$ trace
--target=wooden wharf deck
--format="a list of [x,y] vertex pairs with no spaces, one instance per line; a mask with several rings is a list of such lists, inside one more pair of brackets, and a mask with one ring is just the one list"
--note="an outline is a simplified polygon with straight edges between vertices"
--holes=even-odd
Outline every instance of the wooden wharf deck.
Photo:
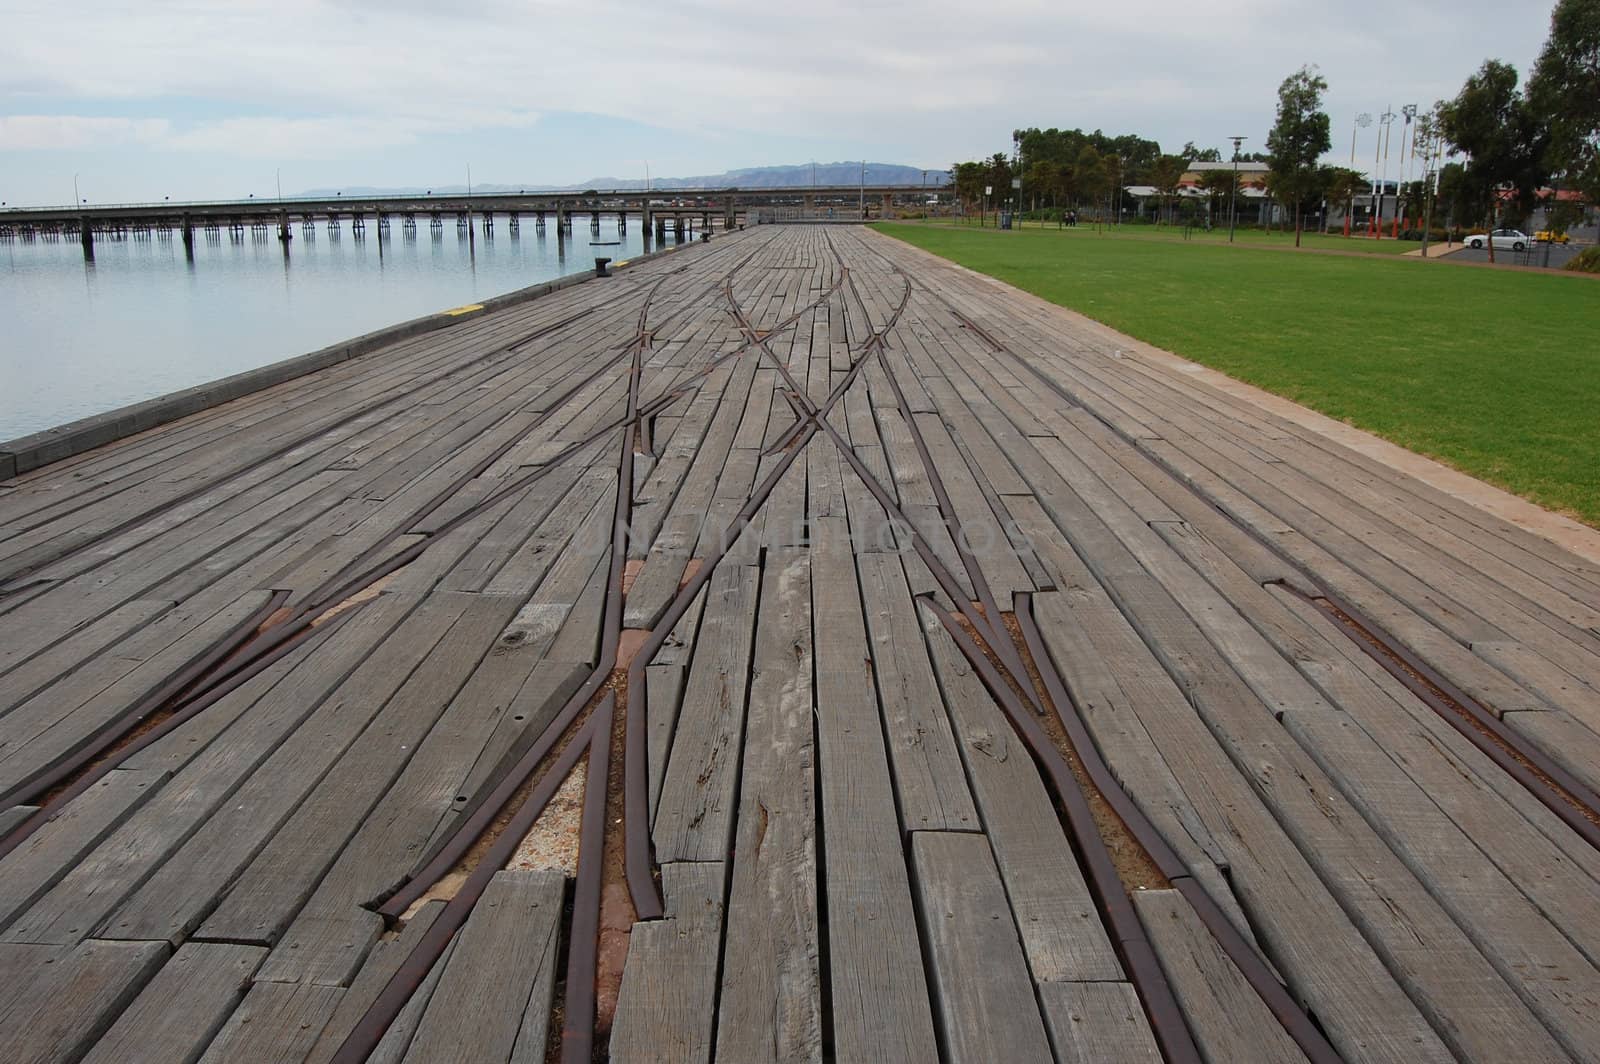
[[0,482],[0,1059],[8,1061],[1061,1061],[1597,1061],[1600,1043],[1600,565],[1022,294],[864,229],[760,226],[406,341]]

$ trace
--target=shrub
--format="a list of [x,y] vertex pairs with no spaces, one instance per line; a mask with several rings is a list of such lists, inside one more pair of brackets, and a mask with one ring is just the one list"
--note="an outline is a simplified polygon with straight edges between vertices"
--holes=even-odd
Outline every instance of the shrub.
[[1569,271],[1600,274],[1600,245],[1588,247],[1564,265],[1564,269]]

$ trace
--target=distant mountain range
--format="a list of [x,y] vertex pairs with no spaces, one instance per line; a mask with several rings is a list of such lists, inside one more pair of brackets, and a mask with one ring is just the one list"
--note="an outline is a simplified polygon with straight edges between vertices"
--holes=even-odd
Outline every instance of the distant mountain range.
[[[670,190],[738,187],[749,188],[797,188],[815,185],[828,186],[855,185],[863,181],[863,167],[859,161],[744,168],[718,174],[677,178],[655,178],[649,183],[652,189]],[[642,178],[599,177],[571,185],[541,185],[475,184],[471,191],[488,194],[528,191],[640,190],[647,185]],[[937,186],[949,183],[949,174],[942,170],[927,170],[896,164],[866,163],[864,180],[867,185],[888,184]],[[328,197],[337,194],[353,196],[413,195],[428,193],[456,194],[468,192],[467,186],[458,184],[432,187],[389,187],[353,186],[307,190],[299,195],[307,197]]]

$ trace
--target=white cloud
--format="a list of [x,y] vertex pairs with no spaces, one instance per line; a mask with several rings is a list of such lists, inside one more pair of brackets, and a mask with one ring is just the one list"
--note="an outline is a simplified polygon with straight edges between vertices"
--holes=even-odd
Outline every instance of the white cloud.
[[[412,143],[428,135],[458,130],[461,125],[434,117],[397,116],[241,117],[181,124],[168,119],[136,119],[70,115],[0,115],[0,151],[98,149],[136,143],[149,148],[250,158],[307,159],[334,157]],[[539,115],[531,112],[499,111],[478,115],[473,128],[525,128],[536,123]]]
[[[244,117],[197,123],[163,139],[160,146],[178,150],[265,159],[309,159],[341,156],[394,146],[414,143],[427,135],[453,131],[458,125],[432,117],[395,116],[391,117],[333,116],[301,118],[287,117]],[[474,127],[527,127],[538,121],[535,113],[508,113],[480,116]]]
[[1131,8],[1096,0],[864,0],[816,0],[799,8],[739,0],[595,0],[583,4],[490,0],[443,6],[429,0],[252,0],[234,3],[0,0],[6,32],[0,45],[0,109],[25,112],[117,101],[171,121],[18,117],[5,121],[0,149],[136,142],[254,157],[320,158],[412,143],[435,134],[527,125],[538,112],[599,113],[675,130],[748,132],[851,144],[893,143],[917,161],[944,161],[974,143],[1006,148],[1011,128],[1035,124],[1136,131],[1174,147],[1187,139],[1218,146],[1224,133],[1248,132],[1255,147],[1263,142],[1279,80],[1303,63],[1318,62],[1331,87],[1327,105],[1339,130],[1354,112],[1451,95],[1484,56],[1496,54],[1525,67],[1544,38],[1550,0],[1511,17],[1501,0],[1391,0],[1377,24],[1368,5],[1330,0],[1145,0]]
[[157,142],[167,135],[170,125],[165,119],[137,119],[67,115],[0,115],[0,151],[51,150],[69,150],[120,144]]

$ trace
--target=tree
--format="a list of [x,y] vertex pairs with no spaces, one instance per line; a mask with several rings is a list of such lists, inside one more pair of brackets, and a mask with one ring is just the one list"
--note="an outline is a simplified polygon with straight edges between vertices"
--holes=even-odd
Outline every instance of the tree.
[[1040,196],[1046,197],[1050,202],[1051,207],[1055,207],[1055,196],[1058,185],[1058,167],[1054,162],[1047,160],[1030,163],[1024,179],[1028,190],[1034,198],[1035,204]]
[[1234,174],[1231,169],[1218,168],[1201,171],[1197,185],[1207,193],[1209,213],[1213,218],[1218,217],[1229,202],[1234,190]]
[[1435,154],[1439,137],[1438,104],[1431,110],[1415,114],[1415,127],[1412,133],[1413,156],[1420,154],[1425,160],[1423,180],[1401,188],[1400,203],[1404,205],[1401,211],[1403,217],[1414,205],[1426,215],[1430,189],[1428,171],[1431,155]]
[[957,196],[968,205],[981,202],[984,187],[987,182],[985,164],[977,162],[962,162],[954,165],[951,170],[951,177]]
[[992,186],[997,210],[1001,201],[1009,197],[1011,193],[1012,168],[1009,158],[1003,153],[997,152],[988,161],[988,179],[986,183]]
[[1446,228],[1452,228],[1473,216],[1475,208],[1471,200],[1465,177],[1465,167],[1460,163],[1451,162],[1441,167],[1438,182],[1437,201],[1439,209],[1444,213]]
[[1125,168],[1124,160],[1116,153],[1103,155],[1101,162],[1101,172],[1110,194],[1110,201],[1114,222],[1120,224]]
[[1171,223],[1171,198],[1177,194],[1182,177],[1188,166],[1188,160],[1182,157],[1171,155],[1161,155],[1152,164],[1149,173],[1151,183],[1162,197],[1162,205],[1167,214],[1167,221]]
[[1084,145],[1077,159],[1075,169],[1075,180],[1077,195],[1091,202],[1098,202],[1112,180],[1105,175],[1105,159],[1093,145]]
[[1197,149],[1193,141],[1187,141],[1179,155],[1192,162],[1217,162],[1222,161],[1222,156],[1218,148]]
[[1323,171],[1325,180],[1324,193],[1329,203],[1343,205],[1346,219],[1346,235],[1348,235],[1348,224],[1353,214],[1353,200],[1367,185],[1366,179],[1360,172],[1344,167],[1324,167]]
[[1534,114],[1549,132],[1543,162],[1570,187],[1580,189],[1591,203],[1600,203],[1600,0],[1559,0],[1552,14],[1550,35],[1529,79],[1528,97]]
[[1304,200],[1315,194],[1317,161],[1331,146],[1330,119],[1320,108],[1328,83],[1311,67],[1303,67],[1280,84],[1276,124],[1267,136],[1274,195],[1294,203],[1296,246],[1300,246],[1302,207]]
[[[1537,133],[1526,97],[1518,89],[1518,74],[1512,65],[1488,59],[1454,99],[1439,104],[1439,122],[1442,135],[1455,149],[1469,156],[1469,162],[1461,178],[1462,192],[1474,216],[1486,219],[1490,233],[1495,227],[1504,188],[1510,188],[1519,210],[1531,209],[1539,186],[1545,181],[1540,160],[1544,153],[1544,138]],[[1494,261],[1493,239],[1487,241],[1490,261]]]

